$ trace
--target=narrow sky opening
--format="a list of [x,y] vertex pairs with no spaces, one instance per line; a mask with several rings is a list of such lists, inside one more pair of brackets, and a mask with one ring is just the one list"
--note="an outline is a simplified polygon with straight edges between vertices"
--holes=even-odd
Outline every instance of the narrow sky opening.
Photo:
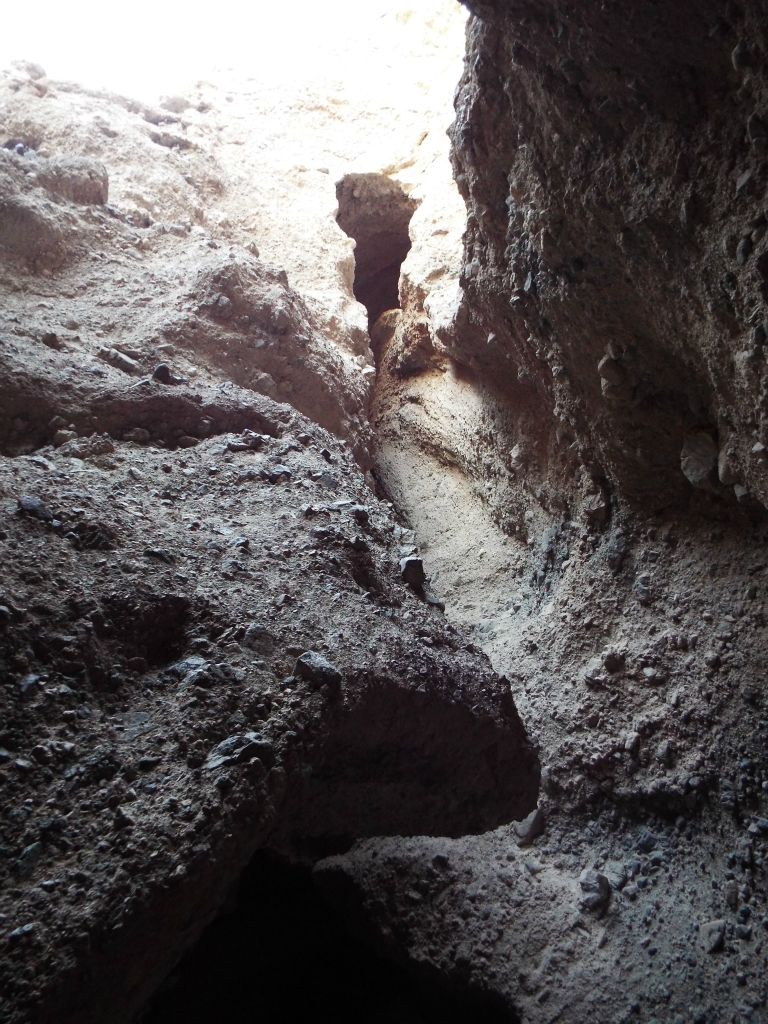
[[[50,77],[75,81],[87,87],[107,89],[150,101],[228,68],[256,79],[310,81],[360,74],[361,86],[368,80],[366,54],[373,40],[379,46],[388,33],[395,39],[404,21],[419,13],[420,0],[412,0],[406,12],[386,0],[324,0],[288,0],[284,3],[243,5],[237,0],[220,0],[214,5],[192,5],[174,0],[137,0],[129,5],[105,5],[99,0],[74,0],[66,4],[45,0],[39,5],[13,5],[4,15],[4,27],[0,47],[0,68],[15,60],[29,60],[42,64]],[[391,67],[394,75],[403,48],[393,45]],[[337,58],[340,38],[345,41],[343,64]]]

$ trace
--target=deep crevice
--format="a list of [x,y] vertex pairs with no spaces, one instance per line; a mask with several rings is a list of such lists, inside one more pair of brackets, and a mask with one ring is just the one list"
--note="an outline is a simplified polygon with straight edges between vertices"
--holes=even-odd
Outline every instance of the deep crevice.
[[382,173],[347,174],[336,185],[338,207],[337,222],[344,232],[356,241],[355,260],[354,296],[367,308],[369,329],[384,311],[400,308],[398,285],[401,266],[411,247],[409,224],[419,202],[408,196],[400,184]]
[[515,1017],[495,999],[447,989],[438,977],[427,980],[382,957],[349,932],[335,912],[322,899],[307,868],[288,864],[267,853],[258,853],[244,873],[235,898],[178,966],[140,1020],[140,1024],[161,1024],[181,1019],[187,1024],[207,1024],[220,1019],[232,1024],[298,1024],[328,1020],[340,1024],[461,1024],[479,1018],[487,1024],[514,1024]]

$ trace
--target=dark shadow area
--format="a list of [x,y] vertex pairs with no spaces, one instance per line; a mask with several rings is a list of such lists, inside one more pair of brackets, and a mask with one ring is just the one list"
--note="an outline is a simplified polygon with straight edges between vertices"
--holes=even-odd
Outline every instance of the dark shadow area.
[[511,1024],[510,1014],[486,1002],[437,989],[412,977],[403,969],[379,957],[349,933],[316,891],[308,869],[291,866],[265,854],[258,854],[244,874],[235,903],[208,928],[199,942],[181,963],[141,1019],[141,1024],[168,1024],[178,1020],[190,1024],[258,1024],[397,1024],[465,1024],[469,1020],[481,1020],[486,1024]]
[[339,207],[337,222],[344,232],[356,241],[354,295],[368,309],[369,329],[381,314],[387,310],[399,308],[398,285],[401,265],[411,247],[408,227],[418,202],[408,196],[399,184],[383,174],[348,174],[335,185]]

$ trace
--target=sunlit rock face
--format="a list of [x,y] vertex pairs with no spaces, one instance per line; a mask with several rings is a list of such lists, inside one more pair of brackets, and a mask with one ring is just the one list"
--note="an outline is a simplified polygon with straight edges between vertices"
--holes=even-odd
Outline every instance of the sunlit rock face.
[[[28,190],[58,159],[88,159],[108,174],[109,204],[131,223],[149,253],[161,234],[173,248],[173,238],[188,236],[210,251],[211,287],[239,293],[214,317],[223,331],[215,356],[237,382],[309,411],[316,393],[320,423],[350,440],[365,462],[369,443],[364,411],[372,374],[366,310],[354,297],[355,243],[337,224],[337,182],[349,174],[383,174],[419,204],[407,280],[444,305],[445,281],[455,307],[464,208],[450,173],[446,132],[452,116],[451,98],[462,62],[465,14],[457,3],[446,8],[436,3],[364,8],[342,25],[333,26],[334,10],[341,17],[344,4],[332,4],[323,19],[313,16],[290,48],[295,26],[285,17],[263,23],[275,35],[268,47],[261,33],[256,48],[221,49],[217,68],[209,51],[200,61],[201,79],[162,79],[168,93],[158,102],[131,100],[101,89],[50,81],[41,67],[22,63],[4,73],[0,102],[7,141],[21,142],[21,152],[9,148],[3,172],[9,194],[19,192],[11,178],[16,174]],[[47,220],[44,204],[5,219],[1,241],[18,257],[52,269],[72,262],[64,250],[75,245],[81,225]],[[159,271],[156,312],[119,326],[111,341],[136,348],[147,318],[168,332],[164,342],[183,348],[196,333],[192,324],[180,322]],[[327,384],[311,385],[300,372],[302,344],[314,345],[313,330],[323,351]],[[271,287],[282,324],[273,325],[279,336],[295,335],[276,347],[242,335],[266,325]],[[248,280],[254,258],[287,275],[255,296]],[[277,293],[286,287],[301,296],[303,325],[296,327],[291,298]],[[114,80],[123,85],[144,82],[137,70],[133,80],[116,70]],[[113,317],[105,312],[104,323],[91,325],[104,336]],[[27,232],[23,217],[36,217],[38,226]],[[168,289],[184,283],[184,267]],[[102,67],[99,81],[111,79]],[[451,205],[452,221],[442,214]]]

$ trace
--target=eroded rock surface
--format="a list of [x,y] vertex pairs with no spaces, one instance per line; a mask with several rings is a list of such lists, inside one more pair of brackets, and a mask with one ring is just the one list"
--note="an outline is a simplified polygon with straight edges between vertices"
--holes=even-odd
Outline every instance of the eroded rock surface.
[[[50,81],[22,66],[0,82],[0,108],[8,145],[0,151],[0,365],[0,543],[4,568],[0,592],[0,769],[4,791],[1,990],[4,1022],[129,1021],[217,911],[245,863],[260,848],[293,852],[312,842],[346,843],[361,835],[478,832],[530,811],[537,798],[540,770],[504,682],[427,597],[410,589],[400,572],[402,530],[391,505],[376,498],[364,474],[372,459],[366,412],[369,355],[354,324],[362,309],[341,286],[337,299],[355,312],[345,319],[292,287],[283,268],[261,259],[256,244],[222,215],[238,191],[200,131],[172,112]],[[351,247],[327,211],[342,255]]]
[[536,765],[507,692],[451,626],[401,582],[390,510],[372,497],[346,448],[289,409],[252,397],[274,434],[224,434],[175,451],[95,437],[90,451],[68,444],[4,461],[2,468],[4,574],[2,592],[3,733],[2,768],[6,796],[3,993],[11,1020],[126,1020],[215,910],[240,867],[258,846],[288,847],[296,840],[380,833],[477,831],[530,809],[538,788]]
[[523,416],[538,417],[541,452],[557,459],[568,448],[625,498],[647,510],[688,502],[692,492],[680,473],[680,455],[690,431],[707,432],[726,455],[719,481],[714,477],[696,498],[701,504],[714,493],[721,505],[751,495],[765,502],[765,474],[754,444],[765,443],[760,397],[765,383],[763,352],[766,291],[765,150],[758,125],[766,102],[763,5],[667,4],[632,13],[614,2],[595,10],[558,3],[468,3],[477,15],[470,29],[467,69],[459,92],[453,136],[456,177],[469,206],[464,279],[466,300],[459,350],[483,374],[491,372]]
[[372,335],[381,352],[372,414],[377,446],[375,473],[414,529],[412,555],[420,557],[434,595],[512,681],[514,697],[542,755],[542,833],[533,838],[530,823],[465,842],[368,843],[320,868],[357,925],[413,964],[498,995],[525,1021],[758,1020],[765,1013],[768,907],[762,820],[766,817],[765,618],[765,476],[762,402],[765,284],[764,19],[761,5],[661,4],[646,8],[522,2],[471,3],[466,70],[457,94],[452,157],[468,215],[459,309],[435,318],[404,270],[402,311],[381,318]]
[[[312,95],[290,92],[286,122],[254,137],[247,118],[274,98],[204,87],[158,109],[53,83],[27,68],[8,78],[3,111],[13,136],[1,161],[5,394],[0,435],[10,585],[0,599],[8,672],[4,771],[12,791],[5,902],[11,1006],[47,1019],[97,1020],[115,996],[129,1013],[220,904],[228,884],[256,847],[300,848],[306,840],[370,837],[315,867],[318,884],[361,935],[421,972],[491,995],[524,1022],[761,1021],[768,998],[766,627],[764,353],[766,338],[766,39],[762,4],[627,4],[473,0],[452,140],[456,190],[436,118],[422,137],[412,117],[384,160],[385,132],[353,162],[337,131],[352,107],[337,97],[325,127]],[[335,181],[358,174],[395,179],[416,205],[395,308],[372,324],[376,387],[361,307],[353,301],[353,246],[335,224]],[[369,469],[407,523],[372,496],[359,469]],[[380,127],[387,111],[369,109],[355,124]],[[539,752],[539,773],[511,700]],[[271,184],[251,199],[248,172]],[[132,964],[116,995],[115,966]]]

